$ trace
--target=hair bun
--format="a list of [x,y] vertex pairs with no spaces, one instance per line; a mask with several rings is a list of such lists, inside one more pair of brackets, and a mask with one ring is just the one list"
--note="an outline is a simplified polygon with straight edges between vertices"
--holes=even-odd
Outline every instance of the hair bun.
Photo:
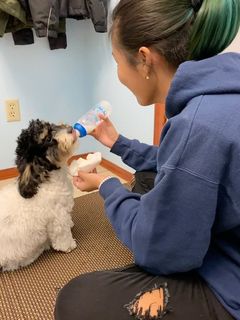
[[198,12],[202,5],[203,1],[204,0],[191,0],[191,3],[194,11],[197,12]]

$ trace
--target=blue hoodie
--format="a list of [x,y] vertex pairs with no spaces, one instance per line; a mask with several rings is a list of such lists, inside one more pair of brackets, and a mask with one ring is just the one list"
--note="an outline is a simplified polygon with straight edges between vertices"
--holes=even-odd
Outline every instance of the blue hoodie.
[[134,140],[130,140],[120,135],[111,151],[120,156],[126,164],[138,171],[149,170],[157,172],[154,188],[144,196],[127,191],[116,178],[112,178],[103,183],[99,191],[105,201],[106,212],[120,240],[133,252],[136,264],[154,274],[165,275],[192,270],[197,270],[199,274],[208,284],[219,300],[233,317],[240,320],[240,54],[228,53],[200,61],[189,61],[180,65],[172,82],[166,102],[166,113],[168,121],[164,128],[159,147],[146,145]]

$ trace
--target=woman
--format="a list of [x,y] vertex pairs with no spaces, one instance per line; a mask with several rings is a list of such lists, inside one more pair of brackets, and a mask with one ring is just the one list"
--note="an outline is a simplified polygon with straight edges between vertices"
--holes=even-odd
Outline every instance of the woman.
[[240,143],[240,55],[231,53],[219,55],[231,42],[239,31],[240,17],[240,0],[235,0],[121,0],[113,12],[113,21],[111,36],[114,57],[117,63],[119,80],[132,91],[141,105],[145,106],[158,102],[165,103],[168,121],[162,134],[160,147],[149,146],[119,135],[109,119],[105,118],[93,134],[98,141],[107,146],[127,164],[138,171],[148,170],[157,172],[153,189],[142,196],[126,190],[116,178],[105,177],[101,174],[80,172],[74,183],[81,190],[89,191],[98,188],[105,202],[106,213],[120,239],[133,252],[136,265],[120,270],[91,273],[74,279],[61,290],[56,303],[55,316],[57,320],[94,319],[114,320],[147,319],[159,319],[163,317],[170,320],[215,319],[219,320],[240,319]]

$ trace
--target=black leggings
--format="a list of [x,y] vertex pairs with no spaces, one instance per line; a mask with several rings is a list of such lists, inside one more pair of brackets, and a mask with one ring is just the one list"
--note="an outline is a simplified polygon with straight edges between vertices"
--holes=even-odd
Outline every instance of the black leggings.
[[[60,292],[57,298],[55,309],[55,320],[122,320],[145,319],[188,320],[230,320],[234,319],[223,307],[216,298],[202,279],[195,272],[166,276],[155,276],[147,273],[134,265],[126,268],[107,271],[94,272],[80,276],[70,281]],[[158,314],[154,317],[155,310]],[[154,310],[154,302],[156,307]]]

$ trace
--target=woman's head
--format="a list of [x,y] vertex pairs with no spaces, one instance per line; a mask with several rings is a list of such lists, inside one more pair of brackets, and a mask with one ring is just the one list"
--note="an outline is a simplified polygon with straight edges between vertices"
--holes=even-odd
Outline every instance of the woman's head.
[[169,63],[177,66],[184,61],[192,59],[198,60],[210,57],[219,53],[225,49],[232,41],[235,37],[239,29],[240,23],[240,0],[140,0],[121,0],[115,8],[112,15],[113,24],[110,32],[112,35],[117,34],[118,44],[127,52],[131,55],[136,54],[140,47],[144,46],[153,48],[166,58]]
[[225,49],[232,41],[235,37],[239,29],[240,23],[240,0],[131,0],[121,0],[115,8],[112,15],[113,24],[110,32],[112,39],[114,50],[124,54],[129,66],[140,68],[139,63],[145,63],[145,69],[149,69],[150,74],[153,70],[155,66],[147,64],[146,57],[140,54],[141,48],[145,48],[149,49],[151,53],[157,54],[155,61],[159,58],[160,66],[163,63],[171,69],[176,69],[183,62],[189,60],[198,60],[207,58],[216,55]]

